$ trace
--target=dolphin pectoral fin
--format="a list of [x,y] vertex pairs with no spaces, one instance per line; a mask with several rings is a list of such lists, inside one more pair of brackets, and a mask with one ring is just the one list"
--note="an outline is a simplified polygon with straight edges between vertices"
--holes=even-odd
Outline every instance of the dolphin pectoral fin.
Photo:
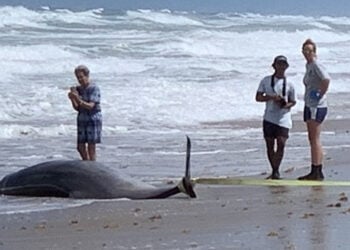
[[178,184],[177,188],[178,188],[180,192],[182,192],[186,194],[190,197],[192,198],[196,198],[197,197],[195,192],[194,191],[194,185],[191,181],[190,178],[184,177],[180,183]]
[[185,176],[186,178],[190,178],[190,163],[191,147],[191,141],[189,137],[187,135],[186,137],[187,141],[186,154],[186,163]]
[[186,194],[187,195],[192,198],[196,198],[197,197],[195,192],[194,191],[194,184],[195,183],[191,182],[190,167],[191,144],[191,139],[187,136],[186,135],[187,140],[186,157],[186,162],[185,175],[182,179],[178,184],[177,186],[160,193],[148,198],[166,198],[173,195],[177,194],[181,192]]
[[196,195],[194,191],[194,184],[195,183],[191,182],[190,162],[191,150],[191,141],[189,137],[190,136],[186,136],[187,140],[186,156],[186,160],[185,177],[184,176],[182,180],[178,185],[178,187],[180,191],[188,195],[192,198],[196,198]]

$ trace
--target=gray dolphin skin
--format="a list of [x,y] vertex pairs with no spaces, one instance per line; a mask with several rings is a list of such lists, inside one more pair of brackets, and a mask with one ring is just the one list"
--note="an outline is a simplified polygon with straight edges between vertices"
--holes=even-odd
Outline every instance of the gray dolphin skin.
[[92,161],[70,160],[48,161],[21,170],[6,176],[0,181],[0,194],[7,195],[41,197],[65,197],[81,199],[89,198],[90,199],[109,199],[118,198],[141,199],[154,199],[165,198],[183,192],[192,198],[196,197],[190,175],[190,154],[191,142],[187,136],[186,168],[185,175],[176,187],[157,187],[131,178],[100,163]]

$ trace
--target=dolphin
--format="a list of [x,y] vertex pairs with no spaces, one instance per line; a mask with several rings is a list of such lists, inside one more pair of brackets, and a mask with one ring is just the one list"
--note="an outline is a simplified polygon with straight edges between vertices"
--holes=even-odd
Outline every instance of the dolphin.
[[190,156],[191,142],[188,136],[187,138],[186,165],[185,175],[179,183],[174,187],[159,187],[136,180],[115,170],[110,168],[103,164],[95,161],[69,160],[59,160],[44,162],[21,170],[6,176],[0,181],[0,194],[5,195],[43,197],[63,197],[81,199],[113,199],[117,198],[140,199],[156,199],[165,198],[183,192],[192,198],[196,197],[190,175]]

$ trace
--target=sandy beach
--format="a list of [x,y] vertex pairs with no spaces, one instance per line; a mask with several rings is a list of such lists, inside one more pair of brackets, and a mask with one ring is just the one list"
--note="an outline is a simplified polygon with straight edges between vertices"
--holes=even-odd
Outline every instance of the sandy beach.
[[[94,201],[90,204],[68,209],[24,213],[4,214],[0,215],[0,249],[199,249],[348,249],[348,237],[350,206],[348,200],[349,188],[333,186],[313,187],[299,186],[295,187],[285,186],[274,187],[264,186],[244,186],[196,185],[198,199],[190,199],[180,194],[172,198],[163,200],[108,200]],[[325,125],[325,131],[333,131],[331,139],[324,141],[326,154],[325,161],[325,172],[326,180],[350,180],[350,171],[348,164],[350,157],[350,148],[345,146],[341,148],[330,146],[349,140],[348,121],[329,119]],[[309,171],[307,167],[294,169],[284,167],[283,178],[292,179]],[[293,132],[304,131],[302,122],[297,121]],[[262,174],[253,178],[263,179],[266,175]],[[291,144],[302,144],[305,142],[294,142]]]
[[[0,249],[347,249],[350,208],[348,201],[349,189],[342,187],[260,187],[238,186],[211,186],[199,185],[197,189],[198,199],[191,200],[180,196],[171,199],[163,200],[131,201],[97,201],[92,204],[77,208],[25,214],[4,215],[0,216],[1,222],[0,235]],[[342,167],[332,168],[332,172],[336,171],[340,175],[350,172]]]

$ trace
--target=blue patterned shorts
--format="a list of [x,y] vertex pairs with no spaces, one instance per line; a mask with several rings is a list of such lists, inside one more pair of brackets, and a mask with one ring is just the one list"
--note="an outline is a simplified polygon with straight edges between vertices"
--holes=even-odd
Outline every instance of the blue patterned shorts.
[[80,121],[78,122],[77,135],[77,142],[80,143],[90,143],[92,144],[101,143],[102,122],[102,121],[100,119],[96,120],[84,121],[85,122]]

